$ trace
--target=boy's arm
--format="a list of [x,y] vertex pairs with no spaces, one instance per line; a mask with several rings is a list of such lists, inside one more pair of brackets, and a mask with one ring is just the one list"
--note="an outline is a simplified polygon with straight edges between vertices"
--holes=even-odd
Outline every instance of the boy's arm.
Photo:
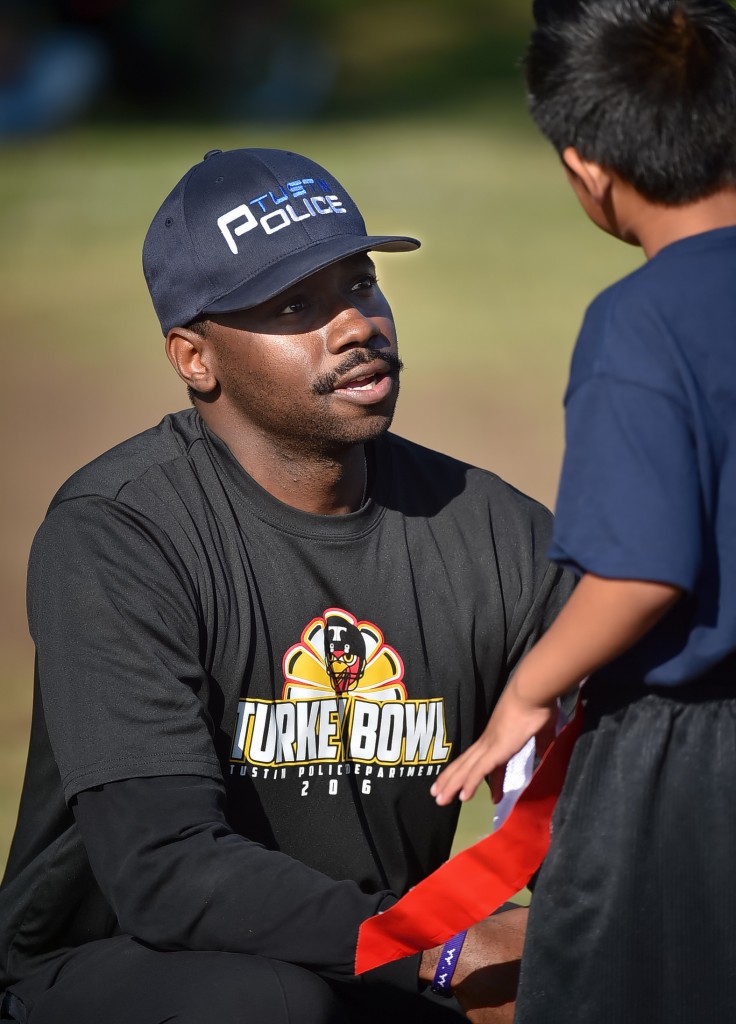
[[508,760],[534,735],[538,740],[538,753],[542,753],[553,737],[556,720],[556,700],[591,674],[624,652],[652,628],[680,597],[682,591],[673,585],[647,581],[611,579],[585,574],[552,626],[522,661],[506,687],[483,734],[471,747],[438,776],[431,791],[440,805],[447,804],[459,793],[461,800],[470,799],[481,781],[490,775],[494,800],[500,799],[503,771]]

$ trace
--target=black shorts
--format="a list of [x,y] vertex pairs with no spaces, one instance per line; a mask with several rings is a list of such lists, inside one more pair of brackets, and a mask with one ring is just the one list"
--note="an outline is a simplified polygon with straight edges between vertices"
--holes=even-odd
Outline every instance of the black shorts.
[[736,682],[647,690],[609,685],[584,690],[585,721],[553,819],[551,847],[535,887],[523,959],[515,1022],[519,1024],[724,1024],[736,1020],[736,889],[733,878],[736,857]]

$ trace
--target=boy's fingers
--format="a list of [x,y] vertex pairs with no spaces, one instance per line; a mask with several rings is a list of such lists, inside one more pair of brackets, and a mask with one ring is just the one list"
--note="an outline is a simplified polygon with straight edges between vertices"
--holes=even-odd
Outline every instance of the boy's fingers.
[[438,805],[442,806],[449,803],[459,794],[462,800],[469,799],[485,775],[482,768],[478,768],[478,761],[480,754],[475,744],[443,771],[432,786],[430,790]]
[[478,750],[475,756],[465,772],[465,778],[460,793],[460,800],[465,801],[470,800],[475,794],[479,785],[488,779],[494,761],[487,750]]
[[470,774],[463,784],[459,795],[461,801],[465,802],[469,800],[474,796],[477,789],[485,776],[483,772],[476,770]]
[[431,787],[431,794],[439,806],[443,806],[451,801],[459,790],[459,786],[453,787],[450,782],[440,785],[439,780]]
[[[430,792],[440,806],[450,803],[453,798],[459,794],[461,800],[466,801],[472,798],[480,784],[488,777],[494,763],[498,764],[498,758],[493,754],[494,746],[481,740],[476,742],[441,773],[430,788]],[[505,768],[505,760],[501,763],[501,769]]]
[[456,794],[459,790],[462,784],[462,777],[455,784],[454,780],[457,775],[458,764],[454,763],[444,770],[438,777],[430,788],[431,795],[435,797],[438,804],[448,803]]

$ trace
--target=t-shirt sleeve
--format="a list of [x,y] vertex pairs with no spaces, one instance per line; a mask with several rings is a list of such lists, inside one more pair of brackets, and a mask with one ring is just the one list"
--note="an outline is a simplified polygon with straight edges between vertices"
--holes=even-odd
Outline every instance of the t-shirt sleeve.
[[609,376],[597,375],[585,381],[569,395],[566,410],[566,444],[550,558],[579,570],[610,578],[652,580],[692,590],[701,564],[701,511],[696,450],[686,416],[677,400],[663,392]]
[[219,778],[220,769],[212,741],[212,725],[207,710],[208,680],[201,661],[197,579],[168,538],[146,518],[115,501],[88,498],[62,503],[47,516],[33,543],[29,568],[28,603],[30,629],[37,649],[39,680],[47,726],[67,801],[80,790],[122,778],[189,772]]

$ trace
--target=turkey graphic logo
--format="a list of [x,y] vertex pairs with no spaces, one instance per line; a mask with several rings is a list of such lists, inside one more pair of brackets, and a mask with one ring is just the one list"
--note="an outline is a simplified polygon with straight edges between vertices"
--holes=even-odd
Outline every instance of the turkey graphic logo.
[[404,701],[407,695],[403,682],[404,668],[400,655],[392,648],[385,644],[382,632],[372,623],[358,620],[346,610],[331,608],[310,622],[303,631],[300,642],[289,649],[283,659],[284,684],[283,700],[295,700],[329,696],[366,698],[381,701]]
[[[370,621],[360,621],[346,610],[332,607],[310,621],[301,634],[300,641],[287,649],[282,662],[284,681],[281,700],[246,696],[239,703],[231,750],[231,770],[255,778],[284,778],[288,766],[295,767],[303,784],[302,796],[309,792],[309,779],[325,765],[330,775],[334,766],[337,774],[375,774],[374,779],[419,776],[434,770],[449,759],[452,747],[448,739],[442,697],[408,699],[404,678],[404,663],[395,649],[385,643],[382,631]],[[338,778],[330,778],[328,793],[336,794]],[[360,792],[368,794],[373,780],[365,778]],[[273,769],[282,774],[267,775]]]

